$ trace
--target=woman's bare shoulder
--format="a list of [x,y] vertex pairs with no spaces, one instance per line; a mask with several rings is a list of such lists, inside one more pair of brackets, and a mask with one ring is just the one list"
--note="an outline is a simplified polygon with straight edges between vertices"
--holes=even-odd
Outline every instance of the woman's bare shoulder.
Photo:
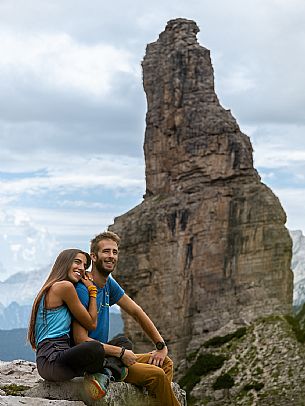
[[53,284],[51,288],[54,292],[66,291],[75,290],[75,287],[72,282],[65,280],[61,281],[58,281]]

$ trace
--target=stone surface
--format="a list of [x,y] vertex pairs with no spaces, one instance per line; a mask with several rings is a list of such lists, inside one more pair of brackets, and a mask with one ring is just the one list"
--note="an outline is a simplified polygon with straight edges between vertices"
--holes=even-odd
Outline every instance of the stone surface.
[[15,406],[19,405],[38,406],[83,406],[86,405],[81,401],[54,400],[52,400],[41,398],[24,397],[16,396],[0,396],[0,405],[3,406]]
[[[171,355],[176,363],[185,360],[187,354],[200,347],[203,341],[231,320],[244,320],[248,322],[260,315],[290,312],[292,303],[293,278],[290,266],[292,242],[285,225],[286,216],[278,199],[268,187],[262,183],[253,165],[252,148],[249,138],[241,132],[231,112],[222,107],[215,93],[213,71],[209,50],[199,45],[196,36],[198,28],[194,21],[178,19],[169,22],[157,41],[148,45],[143,62],[143,79],[148,105],[144,147],[146,167],[146,193],[141,204],[115,220],[109,228],[122,236],[119,265],[115,276],[134,300],[141,305],[153,320],[168,342]],[[135,343],[136,352],[151,350],[151,345],[139,327],[130,317],[123,315],[126,333]]]
[[[85,404],[91,406],[149,406],[151,398],[142,390],[133,385],[122,382],[118,383],[111,383],[106,395],[102,400],[93,402],[88,398],[83,390],[83,378],[78,378],[64,382],[52,382],[44,381],[38,374],[35,363],[21,360],[16,360],[11,362],[4,362],[0,361],[0,405],[16,405],[23,404],[34,405],[38,404],[45,405],[65,404],[73,406]],[[181,389],[177,383],[173,383],[173,388],[177,398],[180,402],[182,406],[186,405],[185,392]],[[17,393],[21,396],[3,396],[7,386],[13,384],[20,388],[24,387],[22,391]]]

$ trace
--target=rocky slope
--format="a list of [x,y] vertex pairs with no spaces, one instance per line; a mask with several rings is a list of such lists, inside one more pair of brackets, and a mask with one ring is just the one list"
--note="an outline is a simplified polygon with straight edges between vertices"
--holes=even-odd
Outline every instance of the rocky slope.
[[190,354],[187,361],[187,370],[180,382],[189,394],[188,405],[231,406],[245,405],[258,406],[299,406],[304,405],[305,362],[305,336],[294,319],[288,316],[270,316],[263,317],[248,325],[235,325],[231,323],[218,332],[218,336],[204,342],[200,349]]

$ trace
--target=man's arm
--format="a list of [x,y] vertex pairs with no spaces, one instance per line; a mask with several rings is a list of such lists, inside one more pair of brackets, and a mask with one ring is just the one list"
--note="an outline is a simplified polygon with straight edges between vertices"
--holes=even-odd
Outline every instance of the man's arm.
[[[164,341],[162,337],[156,327],[152,321],[140,306],[135,303],[126,293],[121,298],[117,303],[121,308],[125,311],[140,325],[143,330],[151,340],[155,343]],[[169,354],[166,346],[161,350],[155,350],[151,352],[151,356],[148,363],[153,364],[158,366],[162,366],[165,358]]]
[[[88,331],[81,325],[75,320],[73,322],[73,336],[75,344],[79,344],[83,342],[92,341],[98,341],[88,336]],[[100,344],[104,346],[105,355],[110,356],[120,357],[121,352],[122,348],[115,346],[102,343]],[[136,357],[134,353],[130,350],[126,349],[122,358],[122,362],[127,366],[133,365],[136,361]]]

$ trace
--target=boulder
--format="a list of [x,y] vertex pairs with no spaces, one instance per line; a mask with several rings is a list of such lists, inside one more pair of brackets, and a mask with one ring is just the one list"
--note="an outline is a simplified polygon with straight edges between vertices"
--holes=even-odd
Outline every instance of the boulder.
[[[49,382],[44,380],[39,376],[35,363],[21,360],[16,360],[11,362],[0,362],[0,405],[17,405],[21,404],[36,405],[49,405],[64,404],[74,406],[80,405],[99,406],[122,406],[126,405],[135,406],[149,406],[151,400],[146,391],[125,382],[111,383],[106,395],[101,401],[93,401],[88,398],[83,389],[83,378],[75,378],[69,381],[61,382]],[[173,383],[173,388],[176,395],[182,406],[186,405],[185,391],[181,390],[177,383]]]

